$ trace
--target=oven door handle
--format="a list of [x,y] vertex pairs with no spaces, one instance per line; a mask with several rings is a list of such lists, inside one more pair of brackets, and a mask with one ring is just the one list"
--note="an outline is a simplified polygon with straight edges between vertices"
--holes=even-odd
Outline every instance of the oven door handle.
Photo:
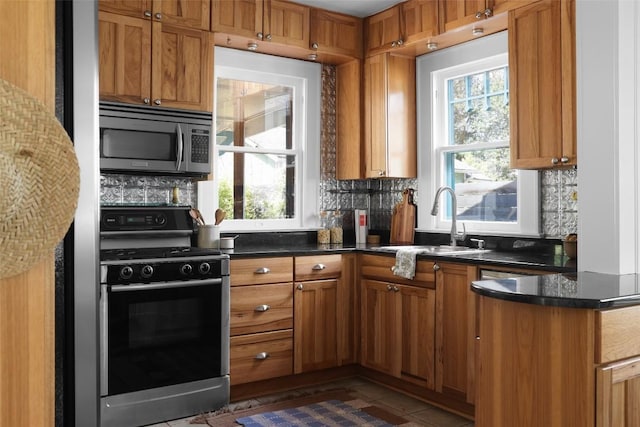
[[217,278],[215,279],[211,279],[192,281],[175,281],[158,283],[146,284],[122,285],[112,285],[109,289],[113,292],[141,291],[144,290],[156,290],[174,288],[179,288],[222,284],[222,278]]

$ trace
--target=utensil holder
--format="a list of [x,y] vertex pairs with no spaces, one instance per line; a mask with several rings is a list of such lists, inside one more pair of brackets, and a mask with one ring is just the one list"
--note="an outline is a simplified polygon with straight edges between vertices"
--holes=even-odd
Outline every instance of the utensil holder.
[[220,243],[220,225],[204,225],[198,227],[198,247],[203,248],[210,248],[219,249]]

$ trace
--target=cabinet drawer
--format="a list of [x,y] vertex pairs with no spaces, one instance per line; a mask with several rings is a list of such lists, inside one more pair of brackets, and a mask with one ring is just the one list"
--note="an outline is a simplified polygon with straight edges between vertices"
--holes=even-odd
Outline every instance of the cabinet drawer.
[[295,281],[299,281],[314,280],[330,278],[338,278],[341,274],[341,266],[342,256],[338,254],[334,255],[327,255],[313,256],[295,257]]
[[640,306],[629,307],[597,311],[595,313],[595,363],[606,363],[617,360],[629,358],[640,354]]
[[230,341],[230,371],[231,385],[234,385],[289,375],[293,374],[293,330],[271,332],[233,337]]
[[230,328],[231,336],[284,329],[289,329],[293,327],[293,286],[291,282],[274,284],[232,287],[230,291]]
[[394,275],[391,269],[395,264],[395,257],[371,255],[364,254],[361,258],[361,276],[365,277],[374,278],[395,283],[409,283],[415,285],[425,284],[428,287],[435,287],[435,274],[434,267],[435,263],[433,261],[421,260],[416,263],[416,273],[413,280],[408,280],[398,276]]
[[273,258],[258,258],[231,260],[230,265],[230,276],[231,286],[235,286],[259,284],[285,282],[293,282],[293,257],[275,257]]

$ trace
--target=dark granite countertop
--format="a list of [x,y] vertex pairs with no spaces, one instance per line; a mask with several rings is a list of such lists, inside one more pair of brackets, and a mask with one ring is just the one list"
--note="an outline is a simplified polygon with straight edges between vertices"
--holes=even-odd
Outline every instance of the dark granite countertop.
[[596,309],[640,304],[640,275],[633,274],[625,275],[619,275],[585,272],[580,272],[569,274],[552,274],[537,276],[528,276],[503,279],[474,281],[471,286],[472,290],[481,295],[510,301],[549,306]]
[[[430,259],[445,260],[453,262],[462,262],[485,266],[486,267],[495,266],[519,268],[527,268],[552,272],[576,272],[575,260],[570,259],[563,255],[555,255],[547,253],[488,250],[480,253],[442,254],[418,254],[417,259]],[[231,259],[272,256],[299,256],[319,254],[358,252],[387,256],[395,256],[395,251],[381,251],[378,246],[349,244],[343,245],[319,245],[315,243],[301,243],[289,244],[272,242],[268,244],[237,244],[234,250],[222,251],[230,255]]]

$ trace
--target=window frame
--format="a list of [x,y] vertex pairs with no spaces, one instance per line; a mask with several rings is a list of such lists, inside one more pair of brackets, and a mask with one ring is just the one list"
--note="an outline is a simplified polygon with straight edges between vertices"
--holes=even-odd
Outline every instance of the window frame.
[[[417,59],[417,74],[418,160],[418,181],[420,200],[428,206],[418,211],[418,230],[428,232],[450,232],[451,220],[443,218],[444,208],[437,217],[430,214],[430,209],[438,187],[446,184],[442,152],[445,151],[434,143],[435,139],[446,137],[445,126],[433,126],[436,120],[444,121],[443,111],[436,103],[446,104],[446,92],[438,98],[438,91],[442,92],[443,87],[435,87],[435,75],[446,76],[446,70],[456,67],[462,68],[466,64],[470,64],[472,74],[477,70],[493,68],[502,61],[503,65],[509,62],[504,60],[508,51],[507,31],[503,31],[489,36],[422,56]],[[466,232],[481,235],[511,235],[540,237],[540,195],[538,171],[518,170],[518,220],[514,223],[482,221],[457,221],[465,223]],[[469,151],[470,146],[461,146],[445,150],[450,152],[461,151]],[[474,147],[478,149],[495,146],[494,144],[479,144]],[[448,195],[441,195],[441,205],[445,205]],[[458,224],[458,230],[462,231],[462,226]]]
[[[321,66],[316,63],[236,50],[222,47],[215,47],[214,79],[213,86],[215,92],[219,78],[254,81],[272,84],[279,84],[293,87],[293,121],[292,128],[294,143],[292,150],[268,150],[234,147],[226,147],[222,149],[214,142],[212,149],[213,180],[198,182],[198,206],[207,220],[212,219],[218,206],[218,165],[219,151],[234,153],[239,152],[254,153],[267,151],[274,154],[296,155],[294,218],[249,220],[226,218],[221,225],[223,231],[252,231],[278,231],[316,228],[318,219],[320,168],[320,134]],[[216,105],[214,92],[214,136],[216,132]]]

